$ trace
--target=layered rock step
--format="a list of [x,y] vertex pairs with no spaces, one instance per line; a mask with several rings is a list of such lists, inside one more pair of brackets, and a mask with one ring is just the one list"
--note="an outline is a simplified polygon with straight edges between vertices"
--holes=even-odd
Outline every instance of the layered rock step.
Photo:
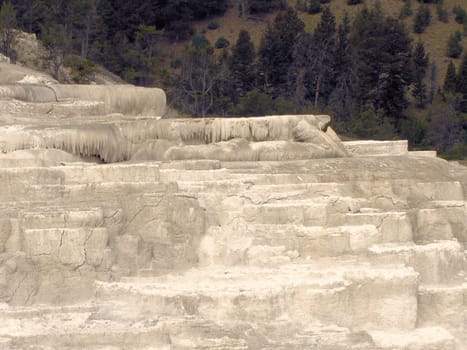
[[[412,329],[416,327],[417,313],[417,273],[412,269],[399,266],[373,266],[347,261],[335,261],[330,260],[319,263],[283,265],[276,268],[242,267],[209,267],[191,270],[179,275],[168,275],[155,278],[124,278],[118,283],[97,282],[97,298],[102,302],[119,302],[131,309],[152,314],[177,316],[190,315],[219,322],[236,320],[240,321],[261,322],[286,317],[305,323],[317,321],[354,329]],[[335,268],[326,267],[333,263]]]
[[318,323],[304,325],[287,320],[270,320],[265,324],[256,324],[253,328],[251,324],[240,322],[217,323],[191,316],[181,317],[159,316],[155,318],[148,316],[142,317],[128,310],[103,305],[99,307],[83,305],[63,308],[43,308],[10,310],[2,308],[0,331],[0,349],[32,349],[36,350],[82,348],[94,350],[131,348],[139,350],[162,349],[172,350],[207,349],[243,350],[252,349],[282,349],[303,350],[317,347],[324,350],[347,350],[419,349],[450,350],[455,349],[454,338],[440,327],[430,327],[407,331],[374,331],[366,332],[352,331],[346,328]]
[[[235,179],[231,183],[223,178],[208,178],[204,174],[196,181],[183,178],[175,179],[180,189],[196,195],[208,209],[215,203],[223,203],[215,208],[222,218],[210,218],[215,225],[210,228],[201,246],[200,256],[202,265],[222,264],[232,266],[282,266],[293,261],[297,263],[326,256],[358,256],[359,261],[368,261],[371,266],[390,263],[413,268],[418,273],[417,296],[418,302],[417,327],[412,334],[404,332],[378,331],[370,332],[378,346],[386,349],[435,348],[445,349],[464,348],[464,318],[465,308],[463,299],[465,275],[463,246],[465,242],[466,213],[462,185],[455,181],[408,181],[401,179],[377,181],[371,183],[356,179],[342,183],[311,183],[312,179],[279,174],[271,175],[258,175],[253,171],[245,173],[245,182]],[[422,327],[434,325],[444,326],[426,332]],[[445,312],[436,312],[437,308],[446,308]],[[437,318],[445,318],[445,322],[437,323]],[[421,338],[428,343],[421,345]],[[277,185],[278,181],[285,184]]]
[[[448,349],[463,350],[465,323],[465,276],[466,208],[462,184],[444,173],[444,162],[429,162],[417,157],[416,164],[425,168],[412,177],[402,158],[388,157],[381,166],[366,158],[361,161],[369,168],[352,174],[341,174],[347,166],[352,171],[353,163],[347,160],[325,160],[320,166],[308,162],[231,164],[215,162],[148,163],[146,170],[142,164],[57,166],[50,171],[38,168],[10,169],[4,173],[10,185],[1,209],[3,231],[20,238],[16,250],[0,236],[0,247],[9,252],[19,251],[12,260],[9,254],[0,256],[7,282],[22,293],[1,295],[12,305],[38,303],[63,304],[93,299],[93,306],[84,310],[56,310],[40,320],[35,315],[10,313],[0,334],[5,348],[68,348],[79,347],[93,349],[128,347],[139,349],[260,349]],[[31,176],[33,184],[25,189],[25,181],[14,177]],[[392,175],[380,170],[386,166],[397,168]],[[61,322],[65,326],[58,334],[54,326]],[[15,327],[23,332],[10,332]]]
[[20,225],[24,230],[31,229],[62,228],[72,228],[95,227],[102,226],[104,221],[104,214],[102,208],[95,208],[81,209],[71,208],[67,209],[62,207],[46,207],[44,208],[36,208],[33,210],[26,210],[21,212],[19,216]]
[[411,242],[383,243],[381,232],[373,225],[325,227],[290,225],[256,225],[250,226],[244,223],[234,227],[210,228],[207,235],[200,244],[200,263],[204,265],[214,264],[233,265],[250,265],[265,266],[303,260],[310,260],[322,257],[355,256],[377,264],[382,263],[398,263],[414,268],[419,275],[419,283],[426,284],[461,283],[465,279],[463,247],[456,241],[437,241],[422,245]]
[[4,349],[73,349],[77,348],[86,349],[122,349],[126,348],[146,350],[151,349],[189,349],[191,345],[196,349],[207,349],[219,346],[230,349],[247,349],[245,340],[232,337],[234,332],[226,331],[214,324],[189,317],[183,318],[148,317],[137,319],[128,318],[115,320],[111,310],[84,305],[64,308],[37,308],[33,310],[4,310],[1,319],[0,333],[4,340]]

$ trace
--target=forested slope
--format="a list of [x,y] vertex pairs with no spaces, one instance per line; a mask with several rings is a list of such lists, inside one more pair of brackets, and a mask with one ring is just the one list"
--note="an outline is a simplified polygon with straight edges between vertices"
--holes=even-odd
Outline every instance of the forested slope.
[[467,48],[467,5],[461,0],[405,0],[288,0],[133,0],[17,0],[10,2],[1,0],[0,25],[2,32],[2,52],[14,60],[15,54],[12,45],[16,28],[36,33],[45,45],[50,72],[60,81],[64,65],[70,67],[74,82],[88,82],[94,73],[97,62],[127,81],[138,85],[163,87],[167,90],[170,104],[182,112],[194,116],[217,115],[246,115],[294,113],[327,113],[332,115],[335,128],[345,136],[363,138],[408,138],[416,148],[434,148],[449,157],[465,158],[467,153]]

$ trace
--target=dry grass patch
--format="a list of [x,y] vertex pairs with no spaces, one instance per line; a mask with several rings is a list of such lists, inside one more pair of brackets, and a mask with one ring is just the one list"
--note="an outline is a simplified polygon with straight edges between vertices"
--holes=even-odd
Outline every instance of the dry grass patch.
[[[237,8],[232,6],[223,16],[214,17],[193,23],[197,33],[205,35],[212,45],[221,37],[226,38],[232,46],[237,40],[239,32],[243,29],[248,31],[257,50],[268,22],[273,20],[277,12],[246,19],[239,16]],[[424,41],[427,52],[438,68],[438,84],[443,83],[447,67],[451,59],[445,56],[449,35],[457,30],[463,31],[463,26],[455,22],[452,8],[456,5],[463,6],[467,11],[467,3],[463,0],[444,0],[444,6],[449,12],[449,23],[440,22],[437,18],[436,5],[432,4],[428,5],[432,14],[432,23],[422,35],[413,33],[413,15],[404,21],[415,42],[419,39]],[[341,23],[346,11],[352,20],[363,7],[363,4],[348,6],[346,0],[332,0],[329,5],[336,18],[337,24]],[[180,57],[183,50],[192,40],[179,43],[162,43],[162,49],[167,57],[164,64],[170,70],[170,63],[175,57]],[[380,0],[381,7],[385,14],[398,18],[403,1],[397,0]],[[305,23],[305,27],[308,32],[312,32],[321,18],[321,14],[311,15],[305,12],[299,12],[300,19]],[[210,21],[218,22],[220,27],[212,31],[207,28]],[[366,6],[373,7],[377,0],[366,0]],[[416,1],[412,1],[414,14],[420,4]],[[464,37],[462,43],[467,53],[467,37]],[[454,63],[458,66],[460,60],[455,58]],[[292,6],[295,1],[291,1]]]

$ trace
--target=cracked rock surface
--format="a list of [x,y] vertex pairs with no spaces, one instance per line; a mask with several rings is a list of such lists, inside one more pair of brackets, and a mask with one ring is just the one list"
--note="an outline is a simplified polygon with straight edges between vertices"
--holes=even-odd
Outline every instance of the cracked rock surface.
[[[467,168],[426,153],[408,152],[405,142],[342,143],[328,126],[329,116],[275,116],[256,118],[189,120],[164,120],[158,115],[106,114],[113,104],[102,97],[106,92],[81,87],[76,94],[77,101],[45,113],[54,102],[17,100],[29,85],[0,92],[0,195],[0,349],[121,349],[176,349],[461,350],[467,350]],[[75,107],[94,102],[98,109]]]

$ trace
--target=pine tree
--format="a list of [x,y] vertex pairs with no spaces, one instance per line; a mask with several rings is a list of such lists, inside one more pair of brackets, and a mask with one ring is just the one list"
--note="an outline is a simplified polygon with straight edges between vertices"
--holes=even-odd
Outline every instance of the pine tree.
[[421,7],[420,5],[415,16],[414,23],[414,32],[417,33],[423,33],[428,26],[430,25],[431,21],[431,14],[430,10],[426,5],[422,5]]
[[343,23],[339,25],[337,37],[337,42],[334,57],[334,65],[333,69],[335,77],[334,88],[329,97],[328,105],[337,121],[340,122],[343,127],[348,126],[352,115],[353,105],[353,91],[355,82],[354,65],[352,58],[350,43],[348,38],[349,30],[347,22],[344,17]]
[[308,105],[308,101],[310,98],[310,86],[309,82],[311,81],[311,67],[310,62],[312,62],[315,51],[315,47],[312,35],[308,33],[303,33],[299,37],[294,46],[293,55],[293,61],[288,73],[288,80],[290,97],[292,98],[295,104],[299,109],[303,109]]
[[457,5],[453,7],[453,12],[455,15],[455,21],[460,24],[464,23],[464,22],[467,17],[467,12],[465,9],[458,5]]
[[319,22],[314,32],[314,38],[322,47],[326,46],[331,45],[335,43],[336,28],[336,20],[329,7],[325,7],[325,9],[322,14]]
[[40,21],[44,16],[47,9],[46,5],[43,0],[15,0],[15,7],[17,11],[18,24],[22,27],[23,30],[30,33],[35,32],[39,32],[40,28]]
[[435,98],[437,90],[438,90],[438,68],[436,64],[437,63],[432,62],[429,69],[430,75],[430,80],[429,99],[429,103],[432,104]]
[[336,45],[336,22],[334,16],[328,7],[326,7],[316,28],[313,35],[313,39],[316,49],[316,54],[312,63],[314,67],[314,100],[313,104],[316,109],[321,95],[327,100],[332,90],[332,83],[334,79],[334,53]]
[[412,2],[411,0],[405,0],[405,2],[400,11],[399,17],[400,19],[404,19],[409,17],[413,15]]
[[61,80],[60,71],[64,63],[65,57],[71,53],[70,41],[68,39],[68,34],[64,25],[62,24],[54,24],[50,25],[43,29],[42,36],[42,40],[48,52],[46,57],[50,67],[53,77],[59,81]]
[[[96,23],[98,18],[97,9],[97,5],[95,0],[81,0],[79,1],[68,1],[69,11],[72,15],[72,24],[74,35],[80,43],[80,56],[83,58],[87,58],[90,45],[90,41],[94,32],[96,31]],[[147,28],[155,26],[144,26]],[[141,29],[138,26],[138,31]]]
[[399,120],[408,104],[406,93],[412,79],[411,64],[411,39],[403,23],[393,18],[374,18],[362,24],[360,30],[353,32],[352,40],[356,65],[356,74],[358,78],[356,90],[357,99],[360,107],[372,106],[375,111],[383,110],[385,115],[393,119],[394,124],[398,126]]
[[232,75],[233,84],[236,91],[239,96],[243,96],[254,88],[256,75],[255,60],[255,50],[254,45],[251,40],[249,32],[245,30],[241,30],[237,41],[232,49],[232,54],[228,62],[229,69]]
[[329,8],[326,6],[319,22],[312,36],[308,33],[301,35],[294,47],[293,62],[289,70],[289,89],[297,105],[303,108],[306,104],[305,100],[311,100],[316,109],[321,101],[325,105],[333,88],[335,76],[334,70],[333,72],[336,44],[336,27],[335,18]]
[[451,60],[450,62],[447,69],[446,75],[444,81],[443,89],[445,93],[455,93],[457,89],[457,76],[456,69],[454,64]]
[[447,23],[449,22],[449,14],[447,10],[444,7],[442,2],[438,2],[436,9],[438,18],[438,20],[442,22]]
[[13,52],[11,46],[13,42],[14,36],[14,31],[16,28],[17,23],[16,20],[16,11],[13,5],[10,1],[5,1],[2,5],[0,9],[0,24],[1,46],[1,52],[6,56],[10,58]]
[[297,14],[291,7],[284,12],[279,13],[276,17],[273,24],[268,26],[262,39],[258,53],[261,72],[263,74],[264,84],[266,91],[270,91],[273,95],[277,96],[281,93],[285,92],[287,88],[287,73],[293,61],[293,50],[294,44],[299,36],[304,30],[304,23],[298,18]]
[[461,106],[461,111],[465,113],[467,113],[467,54],[465,54],[462,59],[461,63],[457,77],[457,89],[456,87],[457,92],[461,94],[462,95]]
[[321,1],[319,0],[310,0],[308,8],[308,13],[312,14],[316,14],[321,12]]
[[417,107],[423,108],[427,99],[425,79],[428,67],[429,60],[426,54],[424,45],[422,41],[418,41],[413,53],[414,75],[414,88],[412,92],[413,96],[417,101]]
[[343,34],[344,32],[346,36],[350,33],[351,27],[351,21],[349,15],[347,11],[346,12],[345,10],[344,15],[342,22],[340,26],[342,26]]
[[463,47],[460,40],[459,35],[455,34],[451,34],[448,40],[447,47],[446,55],[451,58],[459,58],[463,50]]
[[249,0],[249,8],[250,14],[266,13],[277,9],[284,10],[285,8],[285,2],[281,0]]

